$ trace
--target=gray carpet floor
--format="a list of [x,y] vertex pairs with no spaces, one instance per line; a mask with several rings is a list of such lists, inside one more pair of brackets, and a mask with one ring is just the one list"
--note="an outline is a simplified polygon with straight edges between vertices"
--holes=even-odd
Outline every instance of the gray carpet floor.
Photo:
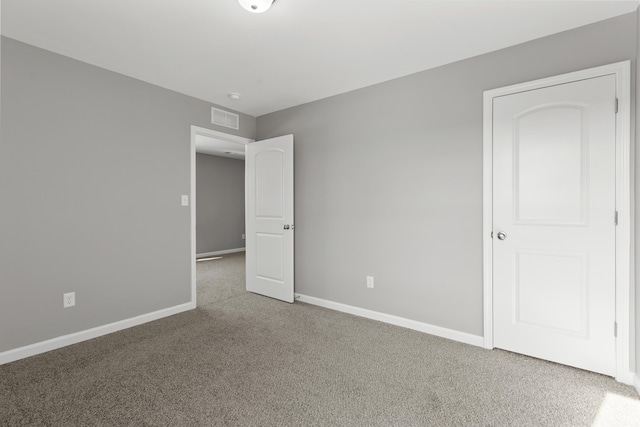
[[611,378],[499,350],[490,351],[409,330],[301,303],[291,305],[244,292],[244,254],[233,254],[222,259],[198,263],[198,309],[37,356],[0,366],[0,425],[113,426],[441,426],[457,425],[538,426],[640,425],[640,402],[633,388],[617,383]]

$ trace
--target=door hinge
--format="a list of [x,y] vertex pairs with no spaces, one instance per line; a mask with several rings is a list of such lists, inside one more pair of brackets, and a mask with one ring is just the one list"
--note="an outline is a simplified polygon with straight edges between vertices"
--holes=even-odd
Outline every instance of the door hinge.
[[617,337],[617,322],[614,322],[614,337]]
[[619,101],[617,97],[615,100],[615,113],[617,114],[619,110]]
[[491,235],[491,238],[493,238],[493,234],[494,234],[492,230],[490,237]]
[[614,218],[614,222],[616,227],[618,224],[618,211],[615,211]]

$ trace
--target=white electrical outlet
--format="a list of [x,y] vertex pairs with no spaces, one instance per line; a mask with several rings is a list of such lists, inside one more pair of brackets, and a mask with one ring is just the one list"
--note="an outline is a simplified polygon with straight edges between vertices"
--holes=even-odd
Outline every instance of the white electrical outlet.
[[189,196],[187,195],[181,195],[181,205],[184,206],[188,206],[189,204]]
[[372,276],[367,276],[367,287],[370,288],[374,288],[374,277]]
[[246,234],[242,234],[242,239],[244,240],[246,236],[244,235]]
[[75,306],[75,292],[71,292],[69,293],[64,293],[63,296],[63,308],[67,308]]

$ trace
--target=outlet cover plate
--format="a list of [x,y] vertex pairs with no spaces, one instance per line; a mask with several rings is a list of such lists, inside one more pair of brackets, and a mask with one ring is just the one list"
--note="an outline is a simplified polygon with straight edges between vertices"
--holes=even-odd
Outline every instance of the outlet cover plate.
[[63,308],[67,308],[75,306],[75,292],[71,292],[69,293],[64,293],[63,296]]

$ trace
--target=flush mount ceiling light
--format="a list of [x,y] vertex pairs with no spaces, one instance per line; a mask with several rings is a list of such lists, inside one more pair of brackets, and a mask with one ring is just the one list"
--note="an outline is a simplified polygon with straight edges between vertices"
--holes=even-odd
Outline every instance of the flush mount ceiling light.
[[233,100],[239,100],[241,97],[242,96],[238,93],[230,93],[226,95]]
[[245,9],[250,12],[255,13],[261,13],[267,11],[271,6],[275,0],[238,0],[239,4]]

